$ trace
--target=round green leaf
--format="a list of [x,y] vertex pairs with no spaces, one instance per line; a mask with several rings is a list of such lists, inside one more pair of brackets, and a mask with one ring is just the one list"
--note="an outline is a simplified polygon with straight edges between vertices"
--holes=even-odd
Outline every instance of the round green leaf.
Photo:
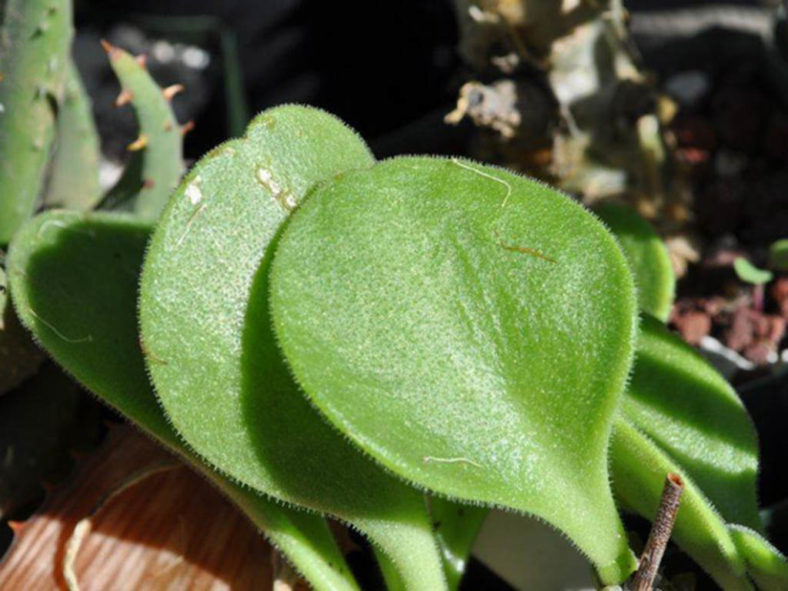
[[312,185],[347,169],[372,166],[373,158],[357,135],[334,117],[312,108],[289,106],[269,110],[254,120],[243,139],[222,145],[198,163],[171,198],[151,241],[142,279],[140,311],[142,332],[148,364],[160,401],[176,429],[196,452],[233,478],[281,500],[335,515],[363,531],[389,555],[410,589],[442,589],[445,585],[439,556],[422,494],[384,472],[327,425],[299,392],[275,342],[269,317],[267,272],[278,228]]
[[675,276],[666,246],[649,223],[629,208],[611,203],[607,203],[595,208],[595,212],[610,229],[617,238],[635,278],[639,305],[642,310],[653,315],[661,320],[665,321],[669,315],[675,293]]
[[565,532],[589,557],[606,583],[621,582],[635,566],[609,489],[606,453],[611,423],[631,363],[636,321],[636,304],[631,274],[615,240],[596,219],[564,195],[534,181],[492,168],[457,160],[425,158],[402,158],[380,163],[368,170],[348,172],[316,188],[285,227],[272,268],[271,293],[275,329],[294,373],[310,398],[339,429],[393,472],[441,494],[536,514]]

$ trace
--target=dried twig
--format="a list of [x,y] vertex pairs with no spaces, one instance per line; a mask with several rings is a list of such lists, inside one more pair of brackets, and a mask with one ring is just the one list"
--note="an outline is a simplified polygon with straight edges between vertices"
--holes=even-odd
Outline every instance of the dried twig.
[[670,472],[667,476],[661,499],[648,540],[641,556],[638,569],[627,586],[630,591],[652,591],[657,572],[670,537],[679,507],[684,485],[680,476]]

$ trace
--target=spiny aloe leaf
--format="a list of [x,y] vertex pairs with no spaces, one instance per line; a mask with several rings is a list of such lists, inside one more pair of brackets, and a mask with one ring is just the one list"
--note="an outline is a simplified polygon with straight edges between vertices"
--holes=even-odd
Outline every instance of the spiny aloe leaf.
[[534,513],[563,531],[589,556],[605,583],[621,583],[635,566],[608,485],[606,451],[613,416],[630,366],[636,327],[636,304],[631,274],[616,242],[598,221],[570,199],[539,183],[492,168],[457,160],[403,157],[378,164],[370,170],[349,172],[316,188],[285,227],[272,268],[271,299],[275,329],[295,375],[313,402],[352,440],[395,473],[444,495]]
[[744,562],[727,530],[725,522],[687,474],[645,434],[621,417],[616,422],[611,439],[610,453],[613,484],[616,495],[625,507],[649,519],[653,519],[658,507],[666,476],[670,472],[679,473],[685,485],[672,535],[677,544],[705,569],[725,591],[751,589],[746,577]]
[[770,271],[761,269],[757,267],[744,257],[737,257],[734,261],[733,266],[736,273],[740,280],[749,283],[756,285],[765,284],[772,280],[774,274]]
[[449,588],[453,591],[457,589],[464,574],[470,553],[478,533],[488,513],[488,508],[463,504],[437,497],[431,497],[429,501],[433,525],[442,555]]
[[[122,176],[124,182],[119,185],[124,191],[124,195],[134,194],[133,202],[124,204],[144,219],[155,220],[167,202],[168,198],[179,182],[184,168],[182,153],[182,133],[170,105],[171,94],[161,89],[148,73],[143,60],[136,59],[125,51],[104,43],[111,65],[121,84],[122,90],[116,102],[121,105],[129,102],[133,105],[140,127],[139,137],[129,148],[135,151],[142,151],[141,159],[132,158],[132,165],[141,165],[140,178]],[[121,203],[117,195],[111,194],[105,199],[107,203],[116,206]],[[136,181],[135,190],[129,190],[129,181]]]
[[675,293],[675,277],[667,249],[650,224],[629,208],[608,202],[594,209],[597,214],[616,236],[633,273],[638,291],[638,300],[640,309],[664,321],[668,318]]
[[788,560],[773,546],[757,532],[744,526],[732,524],[729,528],[730,533],[746,564],[748,573],[758,586],[765,591],[788,591]]
[[655,319],[645,316],[642,320],[633,374],[621,407],[623,417],[647,435],[688,474],[714,505],[726,521],[743,524],[757,530],[763,530],[758,511],[756,484],[758,465],[758,450],[757,437],[747,412],[731,386],[704,359]]
[[7,294],[8,287],[6,273],[4,269],[0,266],[0,395],[20,385],[25,379],[34,374],[43,360],[44,356],[21,325],[12,306]]
[[20,317],[52,356],[95,394],[127,416],[150,434],[191,463],[240,506],[252,520],[288,557],[316,589],[349,590],[357,588],[323,518],[289,509],[237,485],[218,474],[187,449],[170,426],[158,405],[148,380],[137,334],[136,297],[139,272],[151,226],[129,217],[109,213],[89,214],[54,211],[36,217],[21,229],[15,239],[8,259],[13,298]]
[[72,33],[71,0],[5,0],[0,6],[2,13],[2,46],[0,50],[0,152],[0,245],[7,244],[20,224],[33,213],[41,189],[55,127],[55,105],[61,101]]
[[281,225],[311,185],[351,168],[371,166],[373,160],[364,142],[332,115],[307,107],[287,106],[266,111],[253,121],[244,138],[222,145],[200,161],[174,194],[154,234],[145,264],[141,288],[141,325],[149,369],[160,400],[178,432],[203,457],[235,479],[282,500],[331,514],[361,530],[391,558],[409,589],[441,589],[444,585],[439,554],[431,531],[423,495],[390,476],[366,458],[320,418],[297,389],[277,347],[269,320],[267,272],[273,250],[272,244]]
[[90,101],[73,61],[69,59],[64,95],[57,114],[55,149],[50,166],[50,177],[44,200],[45,206],[79,210],[87,210],[95,205],[100,195],[99,171],[100,148],[98,135],[93,119]]

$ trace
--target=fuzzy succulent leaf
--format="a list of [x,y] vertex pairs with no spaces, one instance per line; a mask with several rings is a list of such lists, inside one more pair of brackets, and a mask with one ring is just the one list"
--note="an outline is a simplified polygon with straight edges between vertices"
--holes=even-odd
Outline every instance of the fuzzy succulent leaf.
[[284,507],[225,478],[196,457],[183,443],[169,424],[157,402],[147,376],[137,330],[137,287],[142,259],[150,231],[149,225],[129,216],[107,213],[85,214],[54,210],[38,216],[22,228],[14,239],[8,260],[14,302],[22,320],[56,361],[99,397],[125,415],[166,446],[182,456],[240,506],[249,517],[285,554],[316,589],[349,591],[357,588],[323,518]]
[[430,497],[430,503],[431,515],[436,536],[442,555],[448,584],[451,591],[458,589],[461,580],[465,572],[469,556],[476,538],[488,513],[488,508],[464,504],[438,497]]
[[0,51],[0,151],[0,245],[8,244],[17,228],[33,213],[43,186],[44,175],[55,130],[55,112],[62,97],[73,29],[71,0],[7,0],[0,5],[3,12]]
[[142,332],[149,369],[161,402],[176,429],[200,455],[237,480],[284,501],[334,515],[360,529],[393,560],[409,589],[440,589],[445,585],[438,553],[422,494],[384,472],[323,421],[299,392],[277,346],[268,313],[268,269],[279,228],[314,183],[353,168],[372,166],[373,158],[363,141],[339,120],[319,110],[295,105],[267,110],[252,121],[244,138],[221,145],[195,165],[173,196],[153,236],[143,272],[140,311]]
[[567,534],[588,555],[605,583],[620,583],[636,565],[614,505],[608,481],[607,444],[614,415],[631,362],[637,321],[634,287],[626,262],[614,239],[597,220],[569,198],[537,182],[493,168],[460,160],[410,157],[381,162],[368,170],[348,172],[316,188],[285,227],[271,271],[271,300],[275,330],[295,376],[313,402],[335,426],[394,473],[442,495],[536,514]]
[[649,223],[628,207],[610,203],[606,203],[593,210],[616,236],[633,273],[638,291],[638,301],[641,309],[663,321],[667,320],[675,294],[675,276],[666,246]]
[[64,94],[57,115],[55,147],[50,166],[50,175],[44,201],[46,208],[57,207],[82,211],[87,210],[94,206],[100,197],[99,172],[100,149],[98,133],[93,119],[90,99],[86,92],[74,62],[69,60]]
[[674,541],[702,567],[706,570],[725,591],[735,591],[752,589],[746,578],[744,562],[727,530],[726,523],[695,484],[687,473],[644,433],[621,417],[616,420],[610,444],[611,469],[614,489],[617,497],[624,507],[639,514],[648,519],[653,519],[658,508],[667,472],[678,473],[684,482],[684,489],[672,536]]
[[757,532],[745,526],[730,524],[729,529],[730,533],[746,564],[748,573],[762,591],[788,591],[788,559]]
[[743,575],[742,559],[726,528],[726,522],[744,523],[757,530],[762,529],[757,506],[756,485],[758,450],[755,432],[745,409],[730,385],[703,359],[655,318],[643,315],[633,372],[620,408],[618,421],[611,445],[614,491],[625,505],[647,518],[652,518],[660,497],[665,475],[669,471],[680,473],[687,483],[673,536],[676,542],[726,589],[747,588]]
[[133,151],[141,153],[139,157],[132,156],[128,171],[135,173],[139,168],[139,174],[124,174],[123,181],[118,187],[125,197],[132,196],[132,202],[124,202],[111,192],[105,199],[107,203],[115,207],[130,208],[143,219],[156,220],[181,178],[184,168],[182,151],[183,137],[169,100],[147,71],[143,61],[139,61],[122,49],[105,44],[112,68],[120,82],[122,89],[135,111],[139,124],[139,136]]
[[758,511],[756,484],[758,466],[758,441],[753,425],[742,403],[727,381],[696,352],[654,318],[643,316],[634,368],[621,408],[621,415],[643,432],[689,475],[726,521],[745,525],[757,530],[763,530]]

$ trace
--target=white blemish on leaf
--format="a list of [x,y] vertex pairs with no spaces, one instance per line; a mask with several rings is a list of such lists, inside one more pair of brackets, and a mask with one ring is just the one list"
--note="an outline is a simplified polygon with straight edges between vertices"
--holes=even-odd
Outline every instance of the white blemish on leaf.
[[482,465],[467,458],[462,457],[450,458],[442,458],[429,456],[425,456],[423,459],[424,463],[427,464],[431,462],[440,463],[464,463],[472,465],[479,468],[483,468]]
[[196,205],[200,203],[203,199],[203,195],[200,186],[201,179],[198,175],[187,187],[185,193],[189,199],[192,205]]
[[296,201],[294,195],[287,189],[282,187],[273,177],[271,171],[265,168],[259,167],[256,172],[256,177],[259,183],[272,194],[275,201],[287,212],[292,211],[296,205]]

